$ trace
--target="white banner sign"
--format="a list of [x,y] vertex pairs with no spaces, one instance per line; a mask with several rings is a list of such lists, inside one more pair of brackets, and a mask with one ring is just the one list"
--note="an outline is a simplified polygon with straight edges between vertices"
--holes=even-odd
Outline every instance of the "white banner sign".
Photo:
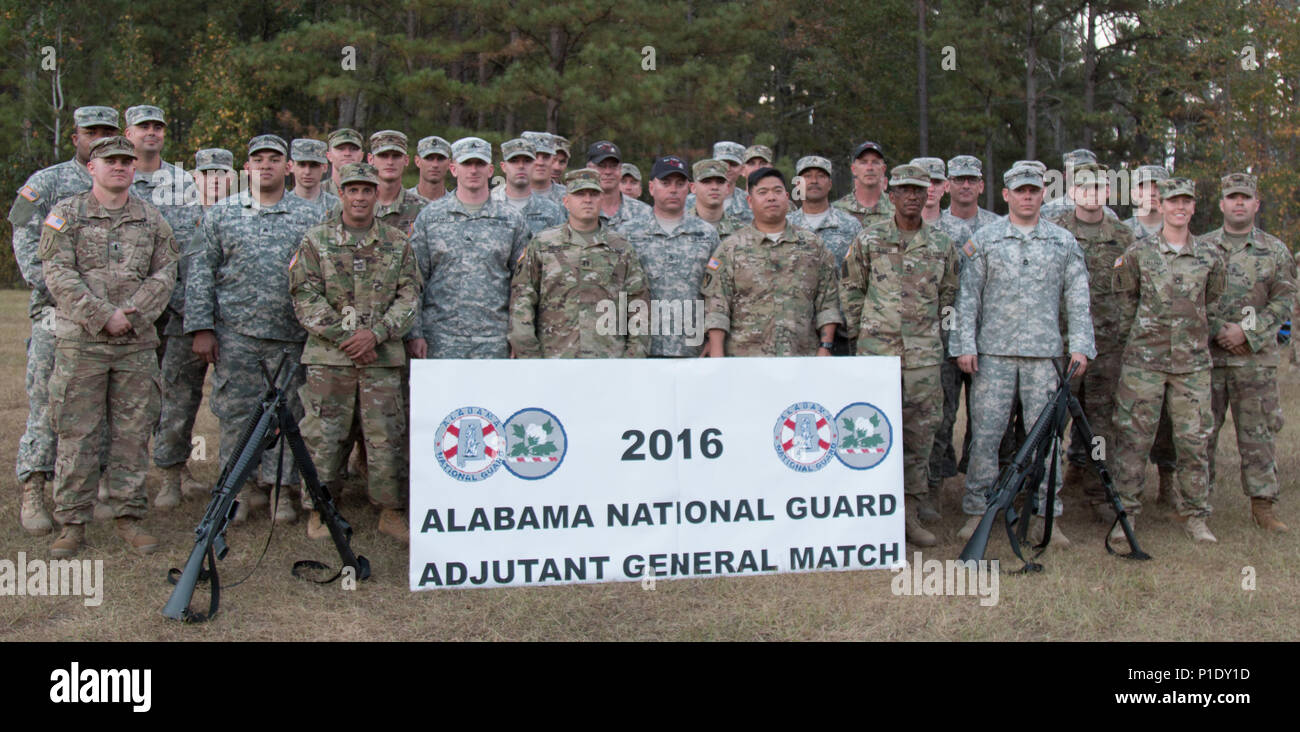
[[891,567],[903,561],[904,533],[900,375],[898,358],[745,358],[661,360],[414,360],[411,372],[410,589],[540,585]]

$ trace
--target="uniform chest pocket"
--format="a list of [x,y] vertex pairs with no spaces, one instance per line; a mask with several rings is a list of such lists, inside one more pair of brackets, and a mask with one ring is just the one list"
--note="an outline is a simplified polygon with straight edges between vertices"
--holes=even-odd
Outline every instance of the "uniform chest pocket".
[[110,232],[98,227],[87,226],[81,229],[76,239],[75,251],[78,268],[83,271],[104,268],[108,263],[108,251],[110,236]]
[[148,276],[153,253],[154,238],[144,226],[137,227],[133,226],[116,231],[120,238],[119,246],[121,247],[129,269],[143,279]]

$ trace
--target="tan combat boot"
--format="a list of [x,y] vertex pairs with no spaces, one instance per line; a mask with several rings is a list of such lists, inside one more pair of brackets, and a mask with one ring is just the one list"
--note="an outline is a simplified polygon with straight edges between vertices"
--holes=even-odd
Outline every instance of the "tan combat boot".
[[267,506],[269,502],[269,498],[265,491],[260,485],[250,483],[241,493],[238,506],[231,522],[237,525],[245,523],[252,509]]
[[187,463],[181,465],[181,491],[183,496],[187,497],[207,495],[211,493],[211,487],[195,478],[190,471]]
[[45,504],[44,495],[46,481],[43,474],[38,473],[32,476],[21,487],[22,493],[21,497],[20,522],[23,529],[29,534],[35,536],[49,534],[53,527],[53,523]]
[[978,527],[982,519],[982,515],[970,515],[961,529],[957,532],[957,538],[962,541],[967,541],[971,538]]
[[940,521],[942,517],[942,482],[938,485],[930,485],[927,494],[920,502],[918,509],[918,518],[925,523],[936,523]]
[[1273,509],[1275,504],[1271,499],[1263,497],[1251,497],[1251,504],[1252,517],[1256,525],[1267,531],[1280,533],[1289,531],[1289,527],[1275,516]]
[[907,542],[920,547],[931,547],[937,545],[937,537],[921,525],[919,517],[919,506],[921,499],[916,496],[905,496],[905,534]]
[[181,498],[182,466],[171,466],[162,468],[162,478],[160,488],[154,499],[153,505],[157,510],[167,511],[175,508],[181,504]]
[[278,498],[276,505],[271,508],[271,514],[275,523],[280,524],[290,524],[296,521],[298,517],[295,509],[293,505],[292,490],[291,486],[283,484],[280,488]]
[[121,517],[115,520],[115,527],[117,535],[123,539],[132,549],[141,554],[150,554],[160,545],[157,539],[143,530],[139,525],[140,521],[134,517]]
[[1217,543],[1217,539],[1209,530],[1204,518],[1193,516],[1188,516],[1179,518],[1183,526],[1184,531],[1196,542],[1209,543]]
[[392,537],[405,544],[409,543],[409,529],[407,519],[403,512],[397,509],[384,508],[381,512],[379,520],[379,531]]
[[[1046,525],[1045,518],[1037,515],[1033,515],[1030,520],[1030,539],[1035,544],[1041,543]],[[1071,542],[1061,529],[1061,525],[1058,517],[1053,523],[1051,538],[1051,544],[1063,548],[1067,548],[1071,546]]]
[[53,558],[67,558],[76,554],[84,544],[85,527],[81,524],[67,524],[62,527],[59,537],[50,545],[50,553]]

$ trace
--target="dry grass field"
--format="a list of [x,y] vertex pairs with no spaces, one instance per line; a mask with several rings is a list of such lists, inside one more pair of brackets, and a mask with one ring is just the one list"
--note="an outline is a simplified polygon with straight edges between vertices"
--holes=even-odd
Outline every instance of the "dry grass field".
[[[167,568],[182,565],[192,545],[192,530],[207,502],[189,498],[175,513],[152,515],[147,526],[165,542],[160,552],[146,558],[129,554],[107,524],[92,524],[83,558],[104,559],[105,589],[102,606],[85,607],[80,597],[0,597],[0,639],[37,641],[262,640],[1085,640],[1090,641],[1295,640],[1300,634],[1300,512],[1295,509],[1300,460],[1300,410],[1289,407],[1300,394],[1300,378],[1288,373],[1281,389],[1289,423],[1280,438],[1279,466],[1283,481],[1282,517],[1296,530],[1281,537],[1266,536],[1252,525],[1237,479],[1234,439],[1228,429],[1220,446],[1222,481],[1212,500],[1217,512],[1209,523],[1221,541],[1215,546],[1195,546],[1174,523],[1150,510],[1144,515],[1139,538],[1155,560],[1135,563],[1107,556],[1101,542],[1104,530],[1070,502],[1062,525],[1075,546],[1048,550],[1042,574],[1001,577],[999,604],[983,608],[976,597],[893,596],[889,571],[822,573],[729,579],[658,581],[652,590],[635,583],[501,590],[476,589],[412,593],[407,590],[406,551],[377,532],[377,515],[352,488],[341,509],[357,530],[353,546],[371,559],[374,577],[348,592],[336,584],[318,587],[290,577],[289,568],[298,558],[337,561],[331,543],[307,540],[301,523],[278,528],[261,567],[247,583],[223,593],[222,612],[215,622],[192,627],[164,619],[159,613],[171,590],[164,578]],[[29,537],[18,527],[17,484],[11,468],[26,416],[23,343],[29,327],[25,313],[26,291],[0,291],[0,466],[0,559],[45,558],[51,537]],[[229,532],[231,552],[219,569],[227,583],[245,576],[265,542],[269,521],[263,516]],[[947,484],[942,534],[946,541],[926,556],[952,559],[959,551],[958,481]],[[213,458],[199,468],[200,479],[216,479],[217,424],[204,403],[196,432],[206,436]],[[990,558],[1011,556],[1000,532],[990,544]],[[1242,589],[1243,567],[1254,567],[1255,590]],[[150,476],[149,493],[156,491],[157,477]]]

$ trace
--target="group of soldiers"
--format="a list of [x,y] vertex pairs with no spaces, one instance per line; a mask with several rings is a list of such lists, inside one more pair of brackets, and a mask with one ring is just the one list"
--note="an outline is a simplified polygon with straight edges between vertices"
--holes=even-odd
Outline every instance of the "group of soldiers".
[[[831,202],[832,162],[818,155],[799,158],[794,182],[774,167],[772,149],[723,141],[693,166],[674,154],[655,159],[646,183],[653,206],[639,200],[642,175],[610,140],[589,145],[584,166],[568,172],[571,143],[555,134],[531,131],[499,145],[501,184],[494,186],[494,150],[481,138],[424,137],[416,144],[419,184],[403,189],[410,143],[400,131],[335,130],[326,141],[260,135],[249,141],[241,186],[230,150],[200,149],[192,175],[161,160],[167,122],[162,109],[142,104],[126,110],[123,130],[112,107],[77,108],[73,159],[38,172],[21,189],[10,212],[17,262],[33,290],[27,370],[29,417],[18,455],[22,527],[36,535],[62,528],[50,553],[70,557],[83,545],[85,524],[101,511],[135,551],[151,552],[159,542],[143,529],[150,441],[161,484],[152,506],[164,511],[207,489],[188,472],[192,432],[209,366],[224,465],[265,390],[263,368],[285,356],[296,366],[289,399],[323,481],[337,490],[353,448],[383,532],[405,543],[410,358],[562,358],[882,355],[901,358],[907,540],[933,546],[942,480],[966,471],[964,539],[983,515],[1001,459],[1059,385],[1058,362],[1072,361],[1083,406],[1114,463],[1122,503],[1137,514],[1148,453],[1161,467],[1161,495],[1196,541],[1215,541],[1206,524],[1218,432],[1231,406],[1242,458],[1242,483],[1259,526],[1281,532],[1272,441],[1282,423],[1277,395],[1278,331],[1295,304],[1296,264],[1285,246],[1253,225],[1258,206],[1255,178],[1238,172],[1222,179],[1223,228],[1198,238],[1186,230],[1196,202],[1192,183],[1149,165],[1136,172],[1137,215],[1124,223],[1108,208],[1108,171],[1085,149],[1067,155],[1068,195],[1044,204],[1045,165],[1019,160],[1002,177],[1007,217],[978,207],[985,174],[974,156],[918,158],[888,170],[882,146],[864,141],[852,153],[853,191]],[[704,343],[677,331],[601,326],[602,304],[623,300],[701,309]],[[265,457],[241,500],[237,522],[264,505],[276,522],[296,520],[292,490],[300,477]],[[1074,437],[1066,476],[1103,520],[1110,509],[1087,460],[1097,449]],[[964,384],[969,422],[962,466],[956,461],[952,438]],[[328,536],[301,490],[309,537]],[[1046,506],[1044,486],[1036,499],[1034,531],[1041,534]],[[53,480],[54,517],[46,508],[45,485]]]

